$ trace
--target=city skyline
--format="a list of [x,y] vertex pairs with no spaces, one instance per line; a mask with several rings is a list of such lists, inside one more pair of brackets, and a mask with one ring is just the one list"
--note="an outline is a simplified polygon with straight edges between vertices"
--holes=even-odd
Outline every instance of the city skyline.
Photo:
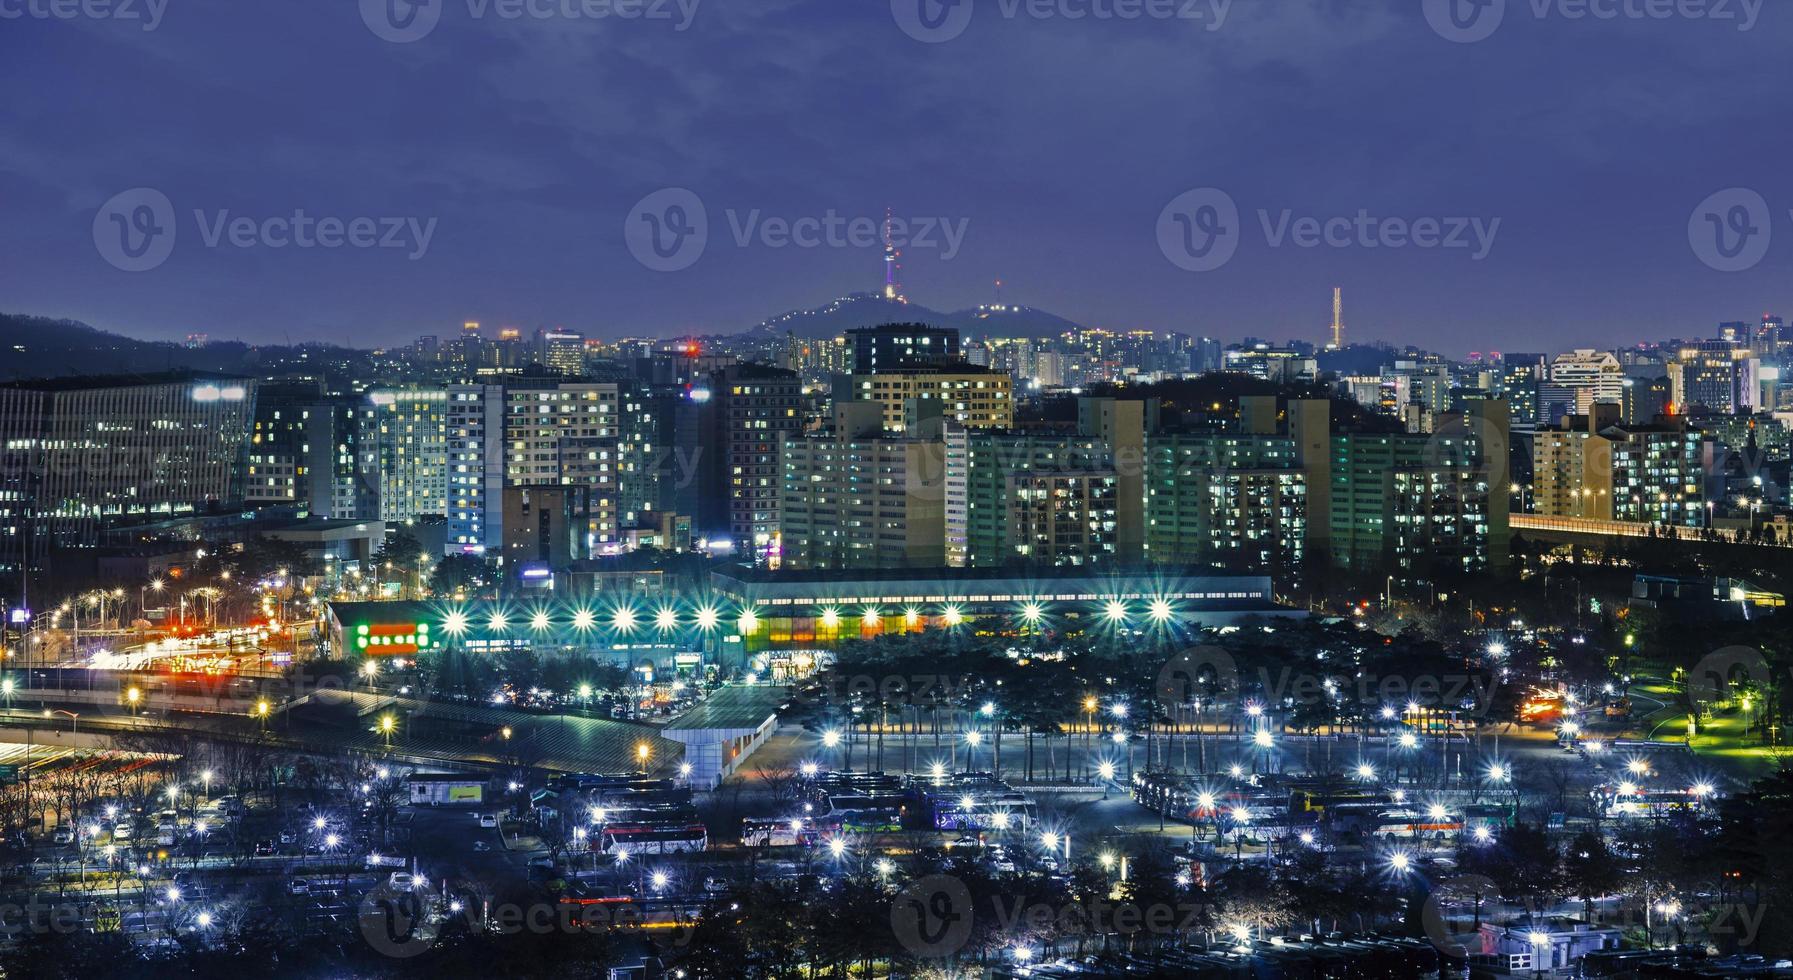
[[[1646,336],[1699,336],[1728,311],[1787,308],[1772,231],[1793,193],[1774,168],[1784,97],[1767,75],[1792,26],[1772,10],[1730,5],[1733,18],[1573,19],[1552,5],[1513,7],[1491,36],[1465,44],[1439,35],[1417,1],[1346,10],[1323,4],[1195,6],[1207,19],[1065,19],[1029,5],[984,4],[953,38],[916,37],[889,7],[791,2],[751,11],[714,4],[652,6],[664,16],[503,15],[521,7],[448,4],[424,36],[386,40],[358,11],[250,11],[212,2],[174,7],[158,20],[18,18],[11,29],[30,40],[6,69],[14,82],[72,69],[75,77],[4,109],[10,129],[39,136],[7,147],[7,308],[165,340],[196,332],[260,343],[351,337],[391,345],[466,319],[563,326],[595,336],[733,333],[769,316],[882,284],[883,241],[852,234],[893,210],[918,240],[902,251],[902,285],[910,300],[947,311],[1005,298],[1097,327],[1324,340],[1327,289],[1345,286],[1352,337],[1446,349],[1618,346]],[[625,230],[658,192],[687,188],[705,208],[709,245],[689,267],[659,272],[634,255]],[[177,238],[157,268],[128,273],[104,257],[108,202],[139,187],[166,198]],[[1185,194],[1218,188],[1238,211],[1236,251],[1220,267],[1191,272],[1165,251]],[[1703,210],[1728,220],[1730,187],[1752,191],[1745,214],[1769,220],[1735,271],[1690,240]],[[273,247],[267,220],[309,217],[374,221],[375,246]],[[790,227],[841,219],[840,247],[789,244]],[[1461,218],[1463,247],[1392,247],[1430,219],[1447,241]],[[1302,219],[1344,221],[1336,244],[1303,245]],[[1441,79],[1438,86],[1394,88],[1412,73]],[[1089,60],[1097,44],[1128,52],[1126,59]],[[791,168],[820,159],[824,165],[799,181]],[[1686,65],[1670,85],[1654,66]]]

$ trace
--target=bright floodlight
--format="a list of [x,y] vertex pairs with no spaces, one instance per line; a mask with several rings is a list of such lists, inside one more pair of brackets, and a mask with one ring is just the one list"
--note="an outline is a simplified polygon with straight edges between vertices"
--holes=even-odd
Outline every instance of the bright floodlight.
[[1505,782],[1509,777],[1509,773],[1507,769],[1504,765],[1496,763],[1490,766],[1487,771],[1488,776],[1491,781],[1498,782]]
[[831,748],[839,745],[841,738],[840,731],[833,729],[829,729],[823,733],[823,741],[824,745]]
[[1485,843],[1492,839],[1492,834],[1489,828],[1485,825],[1480,825],[1474,828],[1473,835],[1476,841],[1481,843]]
[[652,876],[652,881],[654,888],[658,891],[663,890],[669,885],[670,881],[669,875],[664,871],[655,871]]
[[1693,794],[1699,797],[1710,796],[1713,792],[1713,786],[1708,783],[1702,782],[1694,785],[1691,790]]
[[1404,853],[1396,853],[1390,857],[1390,864],[1393,869],[1400,873],[1405,873],[1411,869],[1411,859]]
[[1446,817],[1447,813],[1446,809],[1441,805],[1434,804],[1429,809],[1429,814],[1433,821],[1441,821]]
[[1104,616],[1110,623],[1124,623],[1127,618],[1127,610],[1125,605],[1117,600],[1111,600],[1104,606]]
[[664,631],[676,628],[678,619],[676,611],[670,607],[662,607],[657,612],[655,618],[655,624],[657,628]]
[[867,627],[878,627],[881,623],[881,615],[875,607],[867,607],[862,614],[862,624]]
[[1369,780],[1375,778],[1375,771],[1373,766],[1367,762],[1358,764],[1355,770],[1356,774],[1360,779]]
[[716,609],[712,607],[706,606],[699,609],[696,620],[700,629],[707,631],[716,629],[719,621],[719,615]]
[[1234,778],[1241,778],[1243,775],[1243,767],[1238,764],[1233,764],[1229,766],[1229,774]]
[[1169,620],[1173,614],[1170,604],[1162,599],[1156,599],[1151,602],[1149,610],[1150,617],[1154,622],[1163,623]]
[[449,612],[445,619],[443,625],[447,632],[454,636],[459,636],[465,633],[468,627],[466,614],[458,610]]
[[1270,731],[1266,729],[1259,729],[1254,734],[1254,741],[1256,745],[1262,748],[1270,748],[1273,744],[1273,737]]
[[1204,809],[1213,809],[1216,804],[1216,797],[1210,792],[1203,791],[1198,796],[1198,805]]
[[501,632],[507,629],[508,625],[508,618],[501,612],[494,612],[489,619],[488,625],[491,630],[495,632]]
[[531,628],[537,631],[547,630],[550,624],[550,619],[548,613],[542,610],[538,610],[531,616]]
[[1044,847],[1049,850],[1056,850],[1059,845],[1060,839],[1058,833],[1049,832],[1042,834],[1041,842]]
[[1381,710],[1381,717],[1386,720],[1391,720],[1396,717],[1396,710],[1391,706],[1384,706]]
[[1029,602],[1023,606],[1022,614],[1023,618],[1027,623],[1032,624],[1038,623],[1044,613],[1039,603]]
[[1627,764],[1627,768],[1631,773],[1641,775],[1647,772],[1649,768],[1647,761],[1643,759],[1632,759]]
[[831,856],[838,859],[843,856],[846,850],[846,842],[843,838],[835,837],[830,839],[828,846]]
[[632,632],[636,624],[636,614],[632,608],[625,605],[616,609],[612,617],[613,626],[617,630],[624,633]]
[[840,623],[840,616],[837,609],[831,607],[824,610],[822,617],[822,624],[829,629],[834,629],[839,627]]
[[746,610],[740,615],[738,624],[741,634],[751,634],[757,631],[759,623],[757,615],[751,610]]
[[1417,736],[1411,732],[1405,732],[1401,734],[1399,741],[1402,747],[1411,749],[1417,746]]
[[576,629],[583,632],[591,630],[595,622],[594,614],[590,610],[580,609],[574,612],[573,624]]
[[961,610],[956,606],[947,606],[944,611],[943,618],[946,625],[950,627],[955,627],[961,624],[963,619]]
[[1115,776],[1116,770],[1113,762],[1105,761],[1100,764],[1099,769],[1101,777],[1105,780],[1112,780]]

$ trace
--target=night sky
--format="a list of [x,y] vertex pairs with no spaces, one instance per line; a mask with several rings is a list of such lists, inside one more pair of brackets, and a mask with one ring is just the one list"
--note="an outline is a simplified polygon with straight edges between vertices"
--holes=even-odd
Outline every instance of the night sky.
[[[111,18],[31,16],[74,0],[0,0],[0,215],[0,311],[65,316],[135,335],[381,343],[454,330],[465,318],[525,328],[559,325],[597,335],[728,332],[882,282],[881,249],[860,234],[884,211],[965,231],[955,255],[934,229],[905,250],[903,282],[911,300],[946,311],[1005,297],[1096,326],[1324,340],[1333,285],[1345,287],[1350,336],[1446,350],[1548,350],[1711,333],[1716,322],[1793,311],[1793,11],[1784,4],[1599,0],[1596,7],[1696,11],[1663,19],[1574,19],[1577,0],[1508,0],[1497,30],[1459,10],[1463,32],[1421,0],[1236,0],[1216,19],[1222,0],[1094,0],[1098,10],[1138,9],[1138,19],[1065,18],[1093,1],[715,0],[668,2],[537,0],[520,12],[516,0],[366,0],[137,0]],[[1350,236],[1307,249],[1275,232],[1289,218],[1398,218],[1449,237],[1454,218],[1500,221],[1490,247],[1393,247],[1410,229],[1374,224],[1376,249]],[[701,256],[681,250],[658,272],[639,201],[669,186],[692,191],[708,224]],[[337,248],[270,248],[296,210],[342,222]],[[785,245],[778,224],[840,215],[840,245]],[[172,239],[153,196],[114,197],[138,187],[160,192],[172,208]],[[657,219],[691,228],[693,213],[667,214],[665,194],[650,199]]]

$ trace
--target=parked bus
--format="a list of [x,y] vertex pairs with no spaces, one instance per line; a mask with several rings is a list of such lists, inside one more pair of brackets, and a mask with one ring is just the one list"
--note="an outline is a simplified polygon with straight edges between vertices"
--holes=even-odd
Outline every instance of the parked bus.
[[774,819],[748,818],[743,820],[741,840],[743,846],[760,847],[814,846],[818,839],[818,831],[801,818]]
[[600,839],[600,850],[610,853],[625,851],[632,855],[645,854],[665,854],[703,851],[707,849],[707,830],[701,822],[683,825],[642,825],[638,824],[614,825],[605,828]]

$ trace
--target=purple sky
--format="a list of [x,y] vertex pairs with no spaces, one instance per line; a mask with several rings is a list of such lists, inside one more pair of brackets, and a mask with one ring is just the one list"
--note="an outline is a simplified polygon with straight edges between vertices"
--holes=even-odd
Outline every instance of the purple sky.
[[[1509,0],[1499,30],[1477,43],[1452,43],[1430,28],[1422,0],[1235,0],[1215,28],[1216,0],[1193,0],[1204,20],[1039,17],[1010,0],[976,0],[960,37],[924,44],[901,29],[900,0],[701,0],[691,18],[668,1],[665,20],[595,16],[603,0],[531,0],[550,17],[501,17],[517,0],[437,0],[435,29],[408,44],[376,37],[379,0],[154,0],[161,19],[148,31],[149,0],[133,0],[134,19],[0,19],[0,215],[0,310],[72,317],[135,335],[380,343],[451,331],[463,320],[609,335],[728,331],[879,282],[877,247],[779,247],[775,231],[737,245],[735,227],[750,219],[940,217],[966,233],[955,255],[930,242],[908,248],[903,279],[911,299],[942,310],[988,302],[1000,277],[1007,297],[1094,325],[1323,340],[1333,285],[1345,286],[1351,336],[1461,351],[1553,349],[1706,333],[1719,321],[1793,310],[1793,126],[1793,12],[1768,5],[1748,32],[1738,29],[1759,0],[1727,0],[1724,19],[1572,20],[1573,1]],[[1473,249],[1272,244],[1258,211],[1268,216],[1500,220],[1485,259]],[[297,208],[314,217],[408,219],[431,232],[421,257],[406,225],[400,248],[268,248],[261,230],[206,241],[219,217],[290,218]],[[631,255],[623,229],[638,201],[666,186],[693,190],[708,215],[708,246],[688,269],[654,272]],[[1707,196],[1733,186],[1758,191],[1773,215],[1774,242],[1752,269],[1719,272],[1689,243],[1689,219]],[[1177,196],[1202,186],[1223,189],[1239,209],[1237,254],[1217,269],[1192,273],[1173,264],[1159,246],[1160,212]],[[95,243],[117,233],[100,210],[119,193],[141,186],[165,193],[176,218],[173,253],[148,272],[115,269]],[[47,7],[55,0],[0,0],[0,14]],[[1052,10],[1087,10],[1093,0],[1052,0]]]

